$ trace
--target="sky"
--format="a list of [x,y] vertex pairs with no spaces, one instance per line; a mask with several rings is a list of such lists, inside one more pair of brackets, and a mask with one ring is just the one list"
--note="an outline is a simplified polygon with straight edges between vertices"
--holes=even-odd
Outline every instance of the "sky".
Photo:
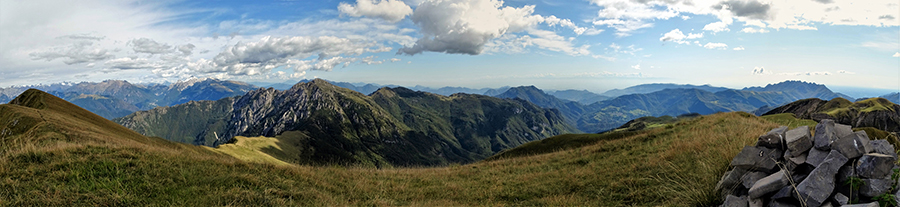
[[798,80],[848,88],[874,88],[900,91],[900,1],[893,0],[578,0],[360,0],[194,1],[96,1],[0,0],[0,87],[24,85],[121,79],[136,83],[161,82],[209,77],[258,83],[281,83],[316,78],[338,81],[437,87],[460,86],[473,88],[530,85],[545,89],[585,89],[596,92],[646,83],[706,84],[734,88],[762,86],[787,80]]

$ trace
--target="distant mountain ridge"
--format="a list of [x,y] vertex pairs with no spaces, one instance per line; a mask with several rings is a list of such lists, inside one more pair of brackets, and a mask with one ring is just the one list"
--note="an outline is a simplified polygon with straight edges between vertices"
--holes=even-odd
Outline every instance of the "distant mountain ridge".
[[629,87],[622,89],[613,89],[600,94],[601,95],[609,97],[615,97],[624,95],[635,94],[642,94],[651,93],[667,89],[698,89],[711,92],[717,92],[725,90],[728,90],[728,88],[720,87],[716,87],[708,85],[673,84],[671,83],[652,83],[650,84],[643,84]]
[[[648,116],[675,116],[683,114],[696,113],[705,115],[720,112],[742,111],[750,112],[774,106],[778,106],[798,100],[811,97],[842,97],[842,94],[831,92],[825,85],[795,81],[788,81],[763,87],[754,87],[741,90],[727,89],[719,87],[666,84],[647,84],[634,87],[628,90],[637,91],[661,90],[649,93],[639,93],[624,95],[586,105],[576,102],[563,100],[543,92],[535,87],[515,87],[496,97],[507,98],[516,98],[529,101],[542,107],[559,109],[579,130],[586,132],[600,132],[616,128],[633,119]],[[700,88],[712,89],[717,92],[708,91]]]
[[376,166],[442,165],[452,163],[466,163],[486,158],[498,152],[530,141],[561,134],[577,132],[575,128],[568,124],[557,109],[544,109],[524,100],[512,100],[461,93],[447,96],[401,88],[382,88],[368,96],[352,90],[334,85],[320,79],[297,84],[288,90],[260,89],[249,92],[243,96],[212,101],[195,101],[184,104],[137,112],[114,121],[148,136],[158,136],[175,141],[213,146],[225,143],[235,136],[258,136],[275,137],[286,133],[299,134],[291,142],[300,142],[301,152],[293,160],[305,164],[327,165],[332,164],[356,164]]
[[241,95],[258,87],[246,83],[208,78],[202,79],[191,79],[167,85],[156,84],[152,85],[143,85],[135,84],[122,80],[108,80],[100,82],[65,83],[59,84],[27,86],[23,87],[0,88],[0,102],[5,103],[29,88],[35,88],[60,97],[103,117],[109,119],[125,116],[139,110],[147,110],[159,106],[169,106],[196,100],[216,100],[226,97]]

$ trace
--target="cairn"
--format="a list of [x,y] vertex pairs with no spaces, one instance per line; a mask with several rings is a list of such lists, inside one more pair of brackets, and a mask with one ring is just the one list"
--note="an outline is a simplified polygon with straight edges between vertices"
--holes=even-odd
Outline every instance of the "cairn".
[[856,205],[851,206],[879,206],[879,201],[883,203],[898,203],[900,195],[896,186],[898,176],[897,154],[893,146],[885,140],[870,140],[865,131],[852,131],[850,125],[836,124],[833,120],[823,119],[816,126],[813,135],[807,125],[788,130],[786,126],[779,127],[759,137],[755,146],[746,146],[730,163],[731,169],[725,173],[717,185],[717,191],[721,193],[725,201],[723,205],[727,207],[744,206],[803,206],[807,207]]

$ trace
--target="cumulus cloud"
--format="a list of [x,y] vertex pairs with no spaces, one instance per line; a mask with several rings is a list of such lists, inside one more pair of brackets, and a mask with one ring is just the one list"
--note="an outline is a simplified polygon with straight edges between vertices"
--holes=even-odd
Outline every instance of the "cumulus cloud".
[[189,43],[189,44],[182,45],[177,47],[177,50],[183,54],[184,56],[188,56],[192,55],[192,52],[193,50],[196,46],[192,44]]
[[728,29],[729,23],[722,21],[718,21],[720,22],[716,22],[708,24],[704,26],[703,30],[710,31],[714,33],[726,31],[730,31],[729,27]]
[[109,50],[96,47],[92,41],[78,41],[70,45],[54,47],[44,51],[28,53],[32,60],[41,60],[52,61],[60,58],[66,65],[70,65],[104,60],[116,57]]
[[148,38],[139,38],[130,41],[126,44],[132,47],[133,51],[137,53],[160,54],[168,53],[172,47],[166,44],[160,43]]
[[631,66],[631,68],[637,70],[641,70],[641,68],[640,64],[635,65]]
[[144,58],[130,57],[125,57],[123,58],[119,58],[110,60],[105,63],[105,67],[106,66],[113,69],[120,69],[124,70],[135,69],[154,69],[162,67],[164,63],[157,61],[152,61],[148,59]]
[[769,19],[771,6],[754,0],[747,1],[733,0],[728,0],[715,5],[711,8],[718,10],[724,9],[728,9],[733,15],[740,17],[747,17],[753,19]]
[[842,74],[848,74],[853,75],[851,74],[856,74],[856,73],[844,70],[838,70],[837,73]]
[[594,25],[603,26],[607,26],[616,30],[616,35],[621,37],[628,36],[635,31],[644,28],[652,27],[654,25],[648,21],[659,19],[665,20],[674,17],[679,16],[679,12],[672,8],[660,10],[654,8],[665,5],[665,3],[656,1],[615,1],[591,0],[591,3],[601,7],[597,14],[597,18],[593,22]]
[[476,55],[482,53],[485,43],[506,33],[521,32],[536,25],[541,22],[543,18],[532,14],[535,6],[525,6],[520,8],[502,7],[502,1],[488,0],[449,0],[445,1],[427,1],[419,4],[411,18],[419,28],[424,37],[418,39],[414,46],[401,48],[397,53],[413,55],[426,51]]
[[893,57],[900,57],[900,52],[896,52],[896,53],[891,56]]
[[714,43],[710,42],[702,46],[708,49],[727,49],[728,46],[726,44],[722,43]]
[[690,44],[690,42],[685,40],[701,38],[703,37],[703,33],[696,34],[694,33],[690,33],[686,35],[678,29],[675,29],[663,35],[659,40],[664,42],[666,41],[670,41],[675,42],[681,44]]
[[746,50],[745,49],[745,48],[741,46],[740,46],[733,48],[733,50],[738,51]]
[[357,4],[353,5],[342,2],[339,4],[338,9],[342,14],[346,14],[350,16],[357,17],[364,16],[380,18],[390,22],[398,22],[414,12],[405,2],[398,0],[357,0]]
[[[347,56],[358,56],[364,53],[374,53],[391,51],[393,49],[374,42],[357,41],[346,38],[341,38],[329,36],[310,37],[306,36],[286,37],[276,37],[266,36],[255,42],[239,43],[226,48],[212,59],[202,59],[182,64],[171,69],[160,69],[153,72],[162,75],[188,72],[199,73],[222,73],[230,75],[254,75],[267,74],[275,68],[282,67],[293,69],[297,72],[308,70],[323,70],[328,71],[339,65],[348,65],[361,59]],[[317,59],[305,60],[315,55]],[[375,63],[370,58],[368,64]]]

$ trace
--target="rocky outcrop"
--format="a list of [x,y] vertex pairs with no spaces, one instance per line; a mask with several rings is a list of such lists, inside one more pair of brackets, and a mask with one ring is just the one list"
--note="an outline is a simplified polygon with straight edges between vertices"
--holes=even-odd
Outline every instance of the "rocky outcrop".
[[900,194],[897,190],[897,158],[895,148],[884,140],[870,140],[867,134],[863,131],[852,132],[849,125],[837,124],[831,120],[820,120],[813,133],[806,125],[789,130],[785,127],[777,128],[759,137],[756,146],[747,146],[731,161],[731,169],[725,173],[716,188],[721,194],[725,202],[722,206],[806,206],[810,207],[829,206],[847,206],[851,204],[862,206],[879,206],[879,201],[886,202],[886,198],[897,199]]
[[854,103],[842,98],[837,98],[827,101],[815,98],[796,101],[774,109],[764,114],[765,115],[784,113],[793,113],[797,118],[806,119],[811,119],[815,121],[832,120],[837,123],[848,125],[854,128],[867,127],[871,127],[890,132],[900,132],[900,106],[883,98],[872,98],[859,101]]

